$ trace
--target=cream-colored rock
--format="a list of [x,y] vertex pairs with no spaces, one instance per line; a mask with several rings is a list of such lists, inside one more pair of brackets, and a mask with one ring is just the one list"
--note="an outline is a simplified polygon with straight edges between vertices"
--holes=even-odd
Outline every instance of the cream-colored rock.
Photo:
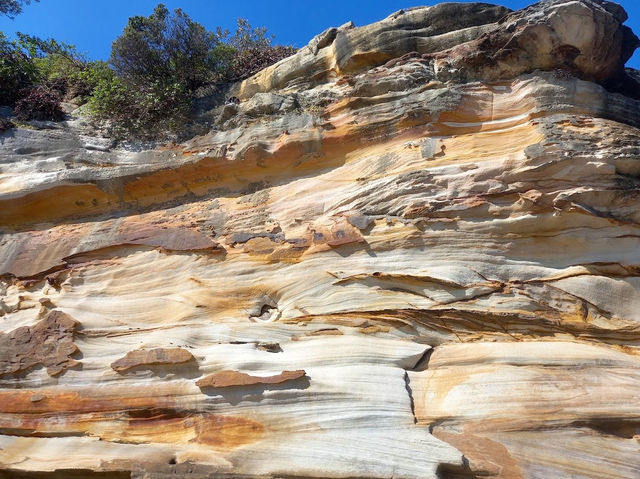
[[[640,104],[620,68],[637,44],[621,9],[608,1],[547,1],[519,12],[485,5],[453,4],[407,10],[367,27],[344,26],[324,32],[298,53],[235,87],[243,102],[213,110],[216,128],[185,143],[140,150],[89,137],[72,123],[47,130],[18,129],[0,137],[0,331],[5,349],[0,355],[0,469],[8,474],[77,469],[148,478],[179,476],[374,478],[533,477],[630,478],[640,467],[640,358],[640,196]],[[65,317],[63,332],[54,320]]]
[[[640,405],[637,400],[640,394],[639,358],[614,349],[589,344],[559,341],[534,341],[530,342],[453,344],[437,347],[431,356],[426,371],[408,372],[418,424],[434,425],[434,435],[454,445],[464,453],[474,470],[485,470],[501,476],[498,470],[502,464],[512,468],[512,477],[539,477],[563,475],[622,478],[632,477],[640,468],[637,436],[640,423]],[[486,447],[477,447],[483,441]]]

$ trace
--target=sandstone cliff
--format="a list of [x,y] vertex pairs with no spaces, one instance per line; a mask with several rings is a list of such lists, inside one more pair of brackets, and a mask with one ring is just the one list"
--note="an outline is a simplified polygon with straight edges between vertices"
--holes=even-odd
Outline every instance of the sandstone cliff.
[[639,44],[621,7],[602,0],[547,0],[518,12],[485,4],[445,4],[400,11],[368,27],[345,25],[322,32],[301,51],[234,87],[230,94],[240,99],[212,110],[213,130],[186,143],[146,150],[126,148],[87,134],[76,121],[43,129],[21,128],[0,134],[0,477],[54,477],[501,478],[633,478],[640,472],[640,88],[624,64]]

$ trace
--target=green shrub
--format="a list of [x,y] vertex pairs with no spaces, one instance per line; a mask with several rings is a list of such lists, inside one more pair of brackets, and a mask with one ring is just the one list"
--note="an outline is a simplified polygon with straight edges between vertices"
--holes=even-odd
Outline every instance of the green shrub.
[[180,83],[170,84],[164,84],[156,82],[141,86],[135,91],[125,82],[114,75],[110,78],[104,78],[100,80],[94,89],[88,103],[88,110],[93,119],[103,126],[107,128],[110,134],[118,138],[135,138],[150,139],[167,132],[179,132],[188,121],[188,115],[190,107],[190,96],[185,86]]
[[296,49],[290,46],[276,46],[272,45],[274,37],[267,36],[266,27],[252,27],[246,19],[238,18],[236,32],[229,38],[228,43],[234,50],[232,59],[226,67],[225,80],[233,82],[242,80],[279,61],[294,54]]
[[90,66],[84,56],[79,53],[74,46],[51,39],[43,39],[17,32],[18,39],[17,44],[27,53],[37,72],[36,82],[56,91],[62,97],[76,97],[78,90],[85,90],[79,82],[79,74]]
[[208,31],[178,8],[172,13],[160,3],[149,17],[138,16],[130,18],[121,36],[114,41],[110,60],[111,70],[97,64],[79,75],[92,92],[88,104],[88,110],[95,121],[109,129],[111,133],[119,137],[151,138],[165,132],[180,132],[187,122],[193,93],[197,88],[215,80],[225,61],[229,61],[233,52],[221,43],[218,35]]
[[0,31],[0,105],[6,105],[13,106],[20,97],[21,92],[35,84],[39,78],[39,73],[37,68],[28,55],[14,42],[9,41],[4,34]]
[[58,42],[52,39],[44,40],[34,36],[18,33],[18,39],[10,42],[5,35],[0,32],[0,104],[13,106],[24,94],[37,85],[43,85],[56,92],[60,97],[64,97],[72,87],[78,83],[78,76],[88,65],[82,56],[77,52],[73,46]]
[[[59,102],[64,99],[88,104],[87,109],[94,123],[108,129],[112,135],[122,138],[153,138],[168,132],[179,133],[185,129],[196,90],[208,84],[241,80],[295,52],[292,47],[272,46],[273,38],[267,36],[265,28],[253,28],[246,20],[240,19],[233,35],[219,29],[211,33],[178,8],[172,12],[160,3],[149,17],[137,16],[130,18],[121,36],[113,41],[110,62],[88,62],[72,45],[19,33],[17,41],[9,41],[0,31],[0,104],[15,105],[15,111],[23,119],[59,119],[63,117]],[[15,4],[19,7],[22,2],[18,0]]]
[[[31,3],[31,0],[0,0],[0,14],[8,16],[9,18],[13,18],[17,15],[21,13],[23,8],[23,4],[27,5]],[[37,2],[38,0],[34,0]]]
[[64,118],[64,113],[60,105],[60,97],[57,92],[46,86],[42,85],[38,85],[22,95],[22,98],[15,103],[14,114],[19,120],[44,120],[59,121]]
[[93,61],[87,63],[81,68],[69,75],[68,81],[67,92],[68,96],[74,97],[79,99],[80,103],[86,103],[90,98],[96,88],[103,82],[110,82],[114,77],[114,72],[109,66],[107,62],[101,61]]
[[296,52],[295,48],[288,46],[269,46],[267,47],[262,47],[236,51],[232,62],[227,74],[228,81],[239,81],[247,78],[253,75],[259,71],[281,60],[290,56]]
[[118,76],[128,83],[134,85],[146,84],[150,82],[172,84],[181,82],[190,92],[211,81],[221,59],[221,52],[216,50],[220,45],[220,38],[218,34],[208,31],[200,24],[193,21],[183,10],[177,9],[171,14],[163,4],[159,4],[148,18],[139,16],[130,18],[122,35],[113,42],[110,62]]

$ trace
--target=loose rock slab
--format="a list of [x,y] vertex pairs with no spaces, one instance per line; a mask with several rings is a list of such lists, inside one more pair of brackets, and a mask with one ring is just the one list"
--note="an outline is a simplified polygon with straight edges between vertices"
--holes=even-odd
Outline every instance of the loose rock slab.
[[189,351],[181,348],[156,348],[154,349],[147,349],[131,351],[121,358],[111,364],[111,368],[115,371],[120,372],[125,372],[136,367],[143,366],[170,365],[177,365],[195,361],[195,359]]
[[278,384],[302,378],[307,374],[304,370],[295,370],[293,371],[284,371],[280,374],[269,376],[255,376],[235,371],[222,371],[211,374],[197,381],[196,385],[201,388],[213,387],[216,388],[222,388],[242,386],[248,386],[260,384]]

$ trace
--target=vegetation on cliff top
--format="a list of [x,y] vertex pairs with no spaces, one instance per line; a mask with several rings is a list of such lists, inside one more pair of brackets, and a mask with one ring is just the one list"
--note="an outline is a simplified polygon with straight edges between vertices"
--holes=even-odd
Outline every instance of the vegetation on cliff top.
[[[234,34],[219,28],[214,32],[208,31],[179,8],[171,12],[160,3],[149,17],[137,16],[130,18],[121,36],[113,41],[110,62],[89,61],[71,45],[23,34],[11,41],[0,31],[0,104],[13,107],[15,116],[22,120],[61,120],[64,116],[61,105],[64,100],[86,105],[86,110],[94,123],[119,138],[151,138],[170,132],[178,135],[186,129],[199,91],[213,85],[239,81],[296,52],[293,47],[275,46],[264,28],[254,28],[245,20],[239,19]],[[0,13],[19,13],[20,2],[0,0]]]
[[[23,4],[30,4],[32,0],[0,0],[0,14],[6,15],[10,18],[14,18],[14,17],[22,12]],[[40,0],[35,0],[33,1],[37,2]]]

